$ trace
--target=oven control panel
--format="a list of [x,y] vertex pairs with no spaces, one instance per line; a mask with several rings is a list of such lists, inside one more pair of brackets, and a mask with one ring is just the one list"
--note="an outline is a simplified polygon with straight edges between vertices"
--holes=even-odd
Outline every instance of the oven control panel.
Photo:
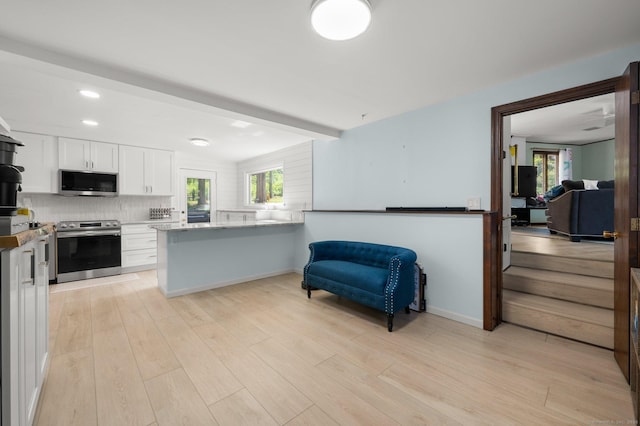
[[94,221],[93,220],[89,221],[61,221],[56,224],[56,228],[58,232],[85,230],[116,229],[120,229],[122,224],[117,220],[98,220]]

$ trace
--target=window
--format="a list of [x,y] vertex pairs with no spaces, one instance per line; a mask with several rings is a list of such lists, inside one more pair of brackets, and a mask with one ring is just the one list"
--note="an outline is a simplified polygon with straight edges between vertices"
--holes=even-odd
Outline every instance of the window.
[[537,194],[543,194],[558,184],[559,177],[558,173],[559,155],[559,151],[533,151],[533,163],[537,168],[536,186]]
[[283,203],[283,169],[282,167],[259,172],[248,174],[248,184],[249,204],[276,204]]

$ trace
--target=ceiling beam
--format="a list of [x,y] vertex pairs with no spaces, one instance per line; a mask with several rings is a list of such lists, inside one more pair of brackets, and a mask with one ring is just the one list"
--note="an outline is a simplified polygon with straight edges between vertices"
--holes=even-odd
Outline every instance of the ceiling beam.
[[[193,103],[203,105],[212,108],[222,116],[238,115],[248,118],[260,120],[263,124],[278,128],[295,133],[302,133],[316,139],[335,139],[341,136],[342,130],[233,99],[149,75],[118,67],[109,64],[61,53],[31,44],[0,36],[0,49],[10,53],[70,70],[87,74],[127,85],[127,92],[132,92],[144,96],[165,95],[163,100],[172,103]],[[126,89],[120,86],[120,90]]]

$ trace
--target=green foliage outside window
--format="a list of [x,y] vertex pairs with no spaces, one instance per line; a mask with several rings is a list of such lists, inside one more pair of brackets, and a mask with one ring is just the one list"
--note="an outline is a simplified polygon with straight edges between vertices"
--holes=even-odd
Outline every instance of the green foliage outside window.
[[536,188],[537,194],[543,194],[558,184],[558,169],[559,155],[557,151],[535,151],[533,158],[533,165],[537,167]]
[[283,202],[283,168],[278,168],[263,172],[250,174],[249,179],[249,198],[250,204],[261,204],[268,203],[275,204]]

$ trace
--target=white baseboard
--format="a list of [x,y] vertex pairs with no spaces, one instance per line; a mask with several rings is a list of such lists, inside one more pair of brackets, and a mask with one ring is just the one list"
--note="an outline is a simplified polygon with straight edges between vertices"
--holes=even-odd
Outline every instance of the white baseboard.
[[159,286],[160,289],[167,298],[175,297],[185,295],[227,286],[261,279],[268,278],[293,272],[297,272],[293,269],[288,269],[286,270],[276,271],[265,274],[245,276],[244,277],[232,280],[215,283],[202,286],[166,292],[165,289]]
[[478,328],[483,329],[483,320],[470,317],[453,312],[438,308],[431,305],[427,305],[426,312],[449,319],[469,325]]

